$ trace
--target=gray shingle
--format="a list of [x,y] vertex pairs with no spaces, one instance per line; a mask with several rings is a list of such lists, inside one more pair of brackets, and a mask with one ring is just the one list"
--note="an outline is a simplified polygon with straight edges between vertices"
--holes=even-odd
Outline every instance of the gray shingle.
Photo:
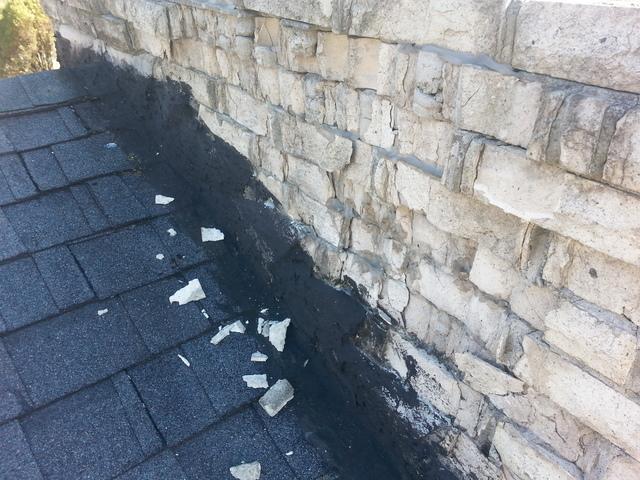
[[132,368],[129,374],[141,396],[159,430],[169,445],[173,445],[214,423],[217,415],[191,367],[186,366],[178,356],[178,352],[189,357],[178,350],[173,350],[145,364]]
[[57,110],[61,118],[65,125],[74,137],[85,135],[88,132],[84,125],[80,119],[73,110],[69,107],[62,107]]
[[0,169],[0,205],[4,205],[10,203],[14,201],[14,197],[12,192],[7,181],[4,176],[4,175]]
[[36,462],[32,454],[24,434],[20,425],[16,420],[0,426],[0,454],[0,478],[8,480],[35,480],[43,478]]
[[109,380],[90,387],[32,414],[22,420],[22,427],[44,476],[49,479],[67,480],[71,478],[98,479],[110,478],[128,469],[144,459],[143,453],[127,419],[125,411],[115,390]]
[[119,147],[107,149],[106,145],[113,142],[113,137],[108,134],[101,134],[86,138],[53,146],[53,151],[65,175],[73,182],[132,168],[126,156]]
[[74,198],[82,211],[86,220],[93,231],[96,232],[106,229],[110,226],[109,221],[97,204],[89,189],[85,184],[70,187],[70,190]]
[[124,408],[130,424],[146,457],[159,451],[163,445],[162,439],[151,419],[129,376],[126,372],[120,372],[112,377],[112,381]]
[[124,305],[150,351],[155,352],[174,346],[183,341],[199,334],[211,326],[195,303],[191,303],[181,306],[169,303],[168,299],[175,291],[183,286],[174,279],[170,279],[139,288],[127,293],[122,296]]
[[0,339],[0,422],[13,418],[25,412],[30,408],[31,404],[21,380],[4,346],[4,343]]
[[84,276],[67,247],[61,246],[34,254],[34,259],[38,268],[54,299],[57,306],[61,309],[66,309],[70,307],[87,301],[94,297],[93,292],[86,281]]
[[117,480],[188,480],[182,469],[176,460],[174,454],[170,450],[166,450],[148,460],[117,478]]
[[208,395],[211,402],[216,410],[223,414],[227,413],[253,401],[263,394],[264,390],[248,388],[242,379],[242,375],[266,373],[264,364],[256,363],[250,361],[251,354],[260,348],[257,342],[251,335],[233,333],[216,346],[209,343],[212,335],[203,336],[186,343],[181,347],[189,359],[195,372]]
[[178,461],[190,480],[229,478],[229,467],[245,462],[260,461],[262,469],[261,480],[284,480],[296,478],[269,437],[262,423],[252,409],[248,409],[225,420],[214,427],[190,440],[176,449]]
[[103,212],[104,211],[112,225],[118,225],[146,218],[150,216],[149,212],[141,205],[131,191],[119,176],[113,175],[90,180],[88,184]]
[[15,200],[27,198],[36,194],[37,190],[30,178],[19,157],[12,154],[10,155],[4,155],[0,156],[0,172],[4,178]]
[[46,148],[23,153],[22,155],[27,169],[40,190],[46,190],[63,187],[70,183],[60,168],[55,157],[50,149]]
[[59,192],[54,192],[32,200],[8,206],[3,208],[5,214],[23,243],[32,251],[38,250],[79,238],[92,232],[73,197],[67,190]]
[[52,297],[35,264],[31,258],[23,258],[0,266],[0,313],[8,330],[12,330],[29,324],[59,312]]
[[163,246],[155,232],[147,225],[139,225],[73,245],[69,247],[100,298],[123,292],[152,282],[168,275],[173,272],[172,267],[165,262],[158,261],[154,256],[163,250]]
[[84,102],[73,106],[76,113],[88,128],[94,131],[106,130],[108,128],[109,124],[108,120],[104,117],[99,109],[99,104],[96,102]]
[[18,77],[32,103],[36,106],[67,102],[84,95],[84,91],[76,86],[74,77],[70,71],[62,70],[51,70]]
[[6,217],[3,211],[0,208],[0,260],[5,260],[23,253],[27,250],[26,249]]
[[13,77],[11,78],[0,79],[0,112],[5,112],[26,109],[32,107],[32,103],[23,87],[19,77]]
[[9,153],[14,152],[14,150],[13,146],[9,141],[1,125],[0,126],[0,154],[5,153]]
[[19,151],[41,147],[55,143],[71,140],[74,136],[69,130],[57,110],[43,112],[15,117],[0,119],[0,126],[4,131],[7,138],[15,148]]
[[[151,223],[166,247],[167,252],[166,256],[171,258],[175,265],[181,268],[187,267],[205,261],[207,258],[206,253],[200,242],[194,241],[187,231],[171,217],[161,217],[154,219]],[[172,227],[178,234],[172,237],[166,231]],[[190,233],[195,235],[195,232]]]
[[[138,362],[147,356],[147,351],[120,303],[112,300],[107,302],[88,305],[77,310],[15,332],[5,337],[5,345],[34,403],[41,405],[96,381]],[[106,308],[110,311],[98,317],[97,310]]]

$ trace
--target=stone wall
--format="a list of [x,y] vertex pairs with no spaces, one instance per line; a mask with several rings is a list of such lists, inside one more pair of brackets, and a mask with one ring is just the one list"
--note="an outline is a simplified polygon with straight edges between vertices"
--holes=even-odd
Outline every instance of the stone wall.
[[640,104],[640,6],[635,2],[451,0],[222,0],[217,4],[204,0],[45,0],[58,34],[76,48],[102,52],[113,64],[131,66],[144,75],[188,83],[205,125],[252,162],[257,177],[272,194],[282,212],[297,222],[301,242],[315,262],[319,275],[333,283],[354,282],[369,305],[380,310],[392,326],[378,356],[421,400],[416,407],[389,399],[389,408],[410,423],[418,436],[440,445],[445,463],[471,479],[640,479]]

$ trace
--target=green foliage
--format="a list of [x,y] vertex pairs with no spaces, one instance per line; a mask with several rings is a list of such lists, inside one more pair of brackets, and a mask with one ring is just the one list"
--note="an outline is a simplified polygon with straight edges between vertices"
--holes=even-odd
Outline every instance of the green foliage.
[[[55,50],[52,27],[38,0],[7,0],[5,5],[0,11],[0,78],[51,69],[53,64]],[[0,0],[0,6],[4,1]]]

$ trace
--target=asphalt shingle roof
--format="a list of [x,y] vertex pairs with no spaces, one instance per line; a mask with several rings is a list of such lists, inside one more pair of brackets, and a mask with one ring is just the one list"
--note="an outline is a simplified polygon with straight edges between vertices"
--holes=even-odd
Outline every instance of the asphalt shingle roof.
[[[304,430],[296,422],[294,405],[273,420],[256,409],[255,401],[264,391],[246,387],[241,375],[268,372],[264,364],[250,362],[251,353],[267,348],[251,335],[234,334],[215,347],[209,341],[223,322],[250,319],[241,313],[258,307],[248,299],[236,304],[221,281],[216,259],[226,254],[224,244],[204,248],[195,229],[187,234],[183,219],[192,218],[188,200],[180,198],[168,206],[154,205],[155,193],[178,197],[184,186],[169,167],[158,164],[152,173],[142,173],[117,144],[88,89],[79,86],[98,81],[97,90],[109,89],[88,69],[45,73],[0,81],[0,446],[0,479],[171,479],[230,478],[229,467],[242,462],[261,461],[264,479],[315,479],[330,471],[320,451],[305,439]],[[208,298],[182,306],[169,304],[168,297],[195,277],[199,279]],[[177,230],[177,236],[169,236],[167,229]],[[178,355],[191,362],[188,367]]]

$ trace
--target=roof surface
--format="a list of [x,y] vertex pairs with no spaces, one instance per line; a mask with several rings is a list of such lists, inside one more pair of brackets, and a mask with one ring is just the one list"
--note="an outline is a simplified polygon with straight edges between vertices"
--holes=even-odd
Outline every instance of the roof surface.
[[[98,94],[101,86],[93,82],[90,90],[82,88],[84,72],[62,70],[0,81],[0,440],[0,479],[143,478],[175,479],[230,478],[229,467],[245,462],[260,461],[263,479],[317,479],[329,471],[326,454],[309,442],[294,401],[272,419],[255,402],[265,391],[246,387],[241,375],[263,373],[268,366],[250,361],[251,353],[259,350],[271,355],[270,346],[251,334],[233,334],[215,347],[209,341],[220,325],[239,319],[252,331],[261,305],[234,302],[220,277],[217,260],[226,254],[224,242],[204,245],[186,232],[182,219],[190,216],[189,200],[178,198],[184,188],[175,175],[163,174],[164,183],[148,181],[147,174],[136,170],[136,161],[120,149],[117,136],[107,131],[89,93]],[[169,304],[168,297],[195,277],[199,279],[208,298],[181,306]],[[154,204],[155,194],[176,196],[176,201],[166,206]]]

